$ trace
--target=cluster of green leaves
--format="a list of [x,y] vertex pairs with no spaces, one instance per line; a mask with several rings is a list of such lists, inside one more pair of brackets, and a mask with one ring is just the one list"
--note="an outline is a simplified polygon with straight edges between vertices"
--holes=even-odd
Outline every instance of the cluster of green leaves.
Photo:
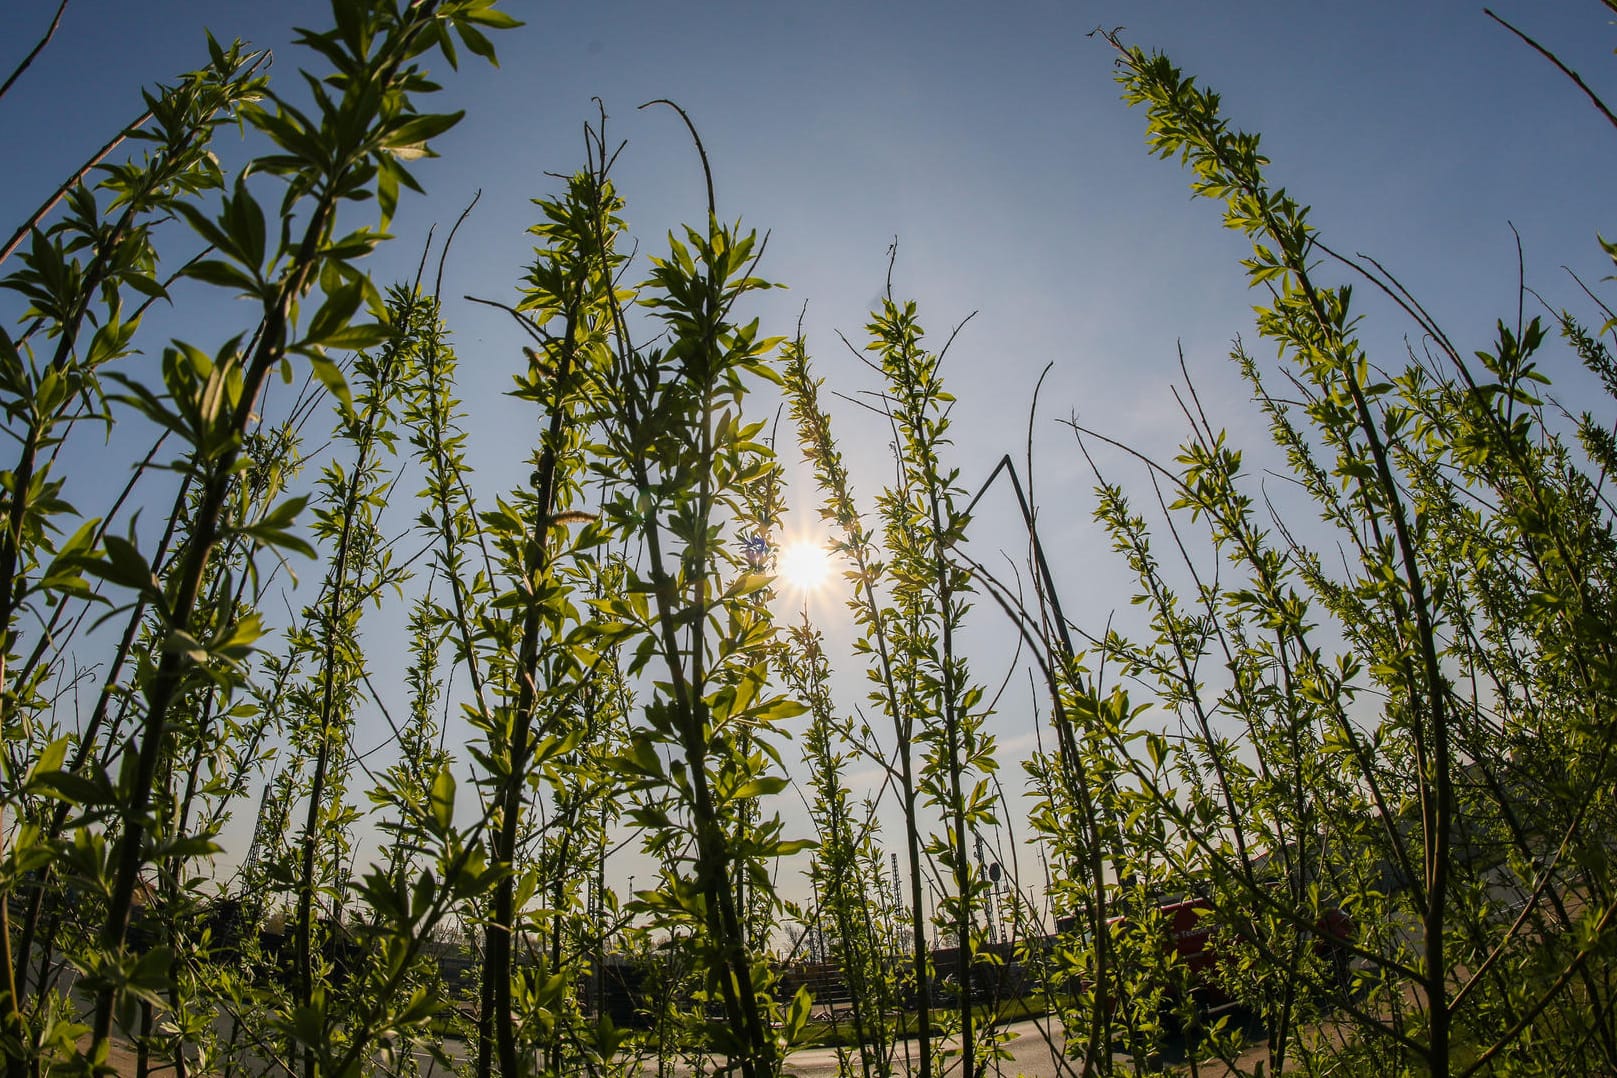
[[[835,528],[835,548],[849,563],[850,605],[860,635],[854,647],[867,661],[871,705],[891,723],[892,741],[887,745],[869,724],[838,721],[824,688],[815,692],[815,637],[798,633],[796,683],[815,711],[807,755],[822,846],[814,871],[839,883],[822,895],[838,927],[834,956],[856,998],[854,1008],[879,1041],[892,1027],[884,1017],[900,1000],[916,1009],[921,1073],[930,1075],[957,1051],[971,1074],[990,1064],[1003,1033],[981,1028],[972,1004],[986,953],[989,882],[973,855],[978,838],[998,829],[995,740],[982,728],[989,711],[958,640],[974,587],[972,570],[956,549],[969,518],[959,505],[958,470],[947,463],[950,398],[940,380],[941,355],[926,350],[915,303],[898,304],[889,297],[872,315],[867,349],[878,357],[898,476],[879,496],[880,537],[863,523],[801,339],[787,349],[786,387],[804,456],[812,463],[822,498],[821,516]],[[908,957],[900,960],[869,923],[858,922],[868,895],[883,893],[881,865],[871,852],[873,804],[860,820],[851,817],[839,774],[844,752],[850,752],[883,768],[900,798],[909,864]],[[951,1012],[934,1009],[934,979],[950,978],[958,993]],[[890,1043],[860,1057],[867,1074],[893,1065]],[[954,945],[955,968],[934,971],[931,954],[940,941]],[[936,879],[941,899],[931,913],[925,884]],[[960,1047],[945,1049],[944,1034],[957,1033]]]
[[[306,76],[307,105],[278,95],[259,73],[264,56],[208,40],[208,66],[146,96],[147,117],[124,137],[138,153],[69,182],[56,218],[48,208],[26,225],[4,285],[22,298],[15,329],[0,330],[0,394],[20,455],[4,476],[0,617],[6,658],[2,716],[7,749],[4,923],[3,1049],[11,1074],[37,1073],[48,1062],[104,1068],[114,1026],[136,1037],[143,1070],[154,1050],[184,1073],[199,1052],[212,1059],[214,1021],[231,992],[218,908],[204,890],[216,838],[273,739],[287,735],[320,764],[303,796],[309,816],[297,998],[281,1014],[306,1072],[355,1070],[401,1013],[399,993],[375,994],[341,1037],[325,1019],[312,956],[312,915],[316,845],[340,833],[345,810],[328,789],[350,758],[343,732],[364,670],[354,637],[360,605],[394,576],[373,521],[384,481],[373,451],[386,443],[393,372],[357,363],[366,394],[356,408],[328,349],[377,345],[390,337],[376,290],[354,263],[384,239],[400,185],[415,186],[401,159],[418,155],[459,117],[418,111],[417,100],[436,89],[415,60],[456,33],[478,52],[488,47],[478,28],[515,25],[487,0],[405,5],[342,1],[332,5],[336,28],[299,37],[330,69]],[[269,373],[291,379],[297,355],[338,395],[343,439],[356,448],[350,471],[327,471],[315,539],[336,549],[297,651],[321,653],[308,668],[270,663],[271,683],[256,681],[254,651],[267,626],[258,609],[269,581],[260,552],[314,554],[296,524],[306,498],[286,496],[299,462],[298,431],[312,411],[305,395],[261,421]],[[56,469],[82,419],[114,423],[135,416],[152,423],[157,441],[104,516],[87,518],[66,500]],[[209,303],[180,278],[226,288],[253,300],[254,323],[215,349],[177,340],[161,350],[161,365],[142,371],[129,365],[149,305]],[[109,661],[93,674],[97,700],[89,716],[72,716],[43,686],[75,673],[96,603],[125,625]],[[209,140],[223,124],[237,124],[271,145],[232,176],[223,174]],[[340,208],[374,198],[382,211],[379,225],[339,233]],[[97,1002],[82,1026],[60,971],[65,960]],[[135,527],[131,507],[167,504],[156,526]],[[160,255],[199,241],[206,247],[169,270]],[[285,195],[268,213],[260,198],[276,182]],[[187,227],[158,243],[159,225],[172,218]]]
[[981,1065],[971,1002],[983,927],[978,915],[989,883],[973,869],[974,836],[997,825],[992,777],[997,767],[993,737],[982,729],[987,713],[981,688],[971,683],[967,661],[956,641],[969,608],[971,572],[951,550],[963,536],[969,517],[959,507],[958,468],[945,463],[952,398],[944,391],[940,375],[941,355],[926,351],[914,301],[899,305],[888,297],[867,328],[885,380],[900,462],[898,481],[878,498],[889,560],[887,566],[894,610],[892,639],[912,718],[913,744],[921,751],[914,789],[922,804],[938,811],[943,828],[930,836],[922,849],[950,879],[939,909],[942,932],[955,949],[960,1051],[968,1076]]
[[[1181,566],[1160,563],[1146,518],[1097,470],[1100,520],[1136,577],[1149,624],[1144,638],[1100,637],[1102,660],[1134,689],[1106,688],[1069,662],[1055,718],[1069,727],[1059,749],[1032,764],[1044,801],[1034,823],[1069,868],[1055,901],[1078,920],[1055,949],[1056,989],[1089,993],[1091,1029],[1116,1020],[1150,1035],[1131,1045],[1138,1059],[1161,1043],[1148,1013],[1187,990],[1168,928],[1150,923],[1165,887],[1205,897],[1220,966],[1204,978],[1260,1015],[1269,1036],[1268,1067],[1506,1073],[1602,1072],[1612,1065],[1610,840],[1594,821],[1612,800],[1609,677],[1614,514],[1603,490],[1607,423],[1586,415],[1567,421],[1543,399],[1536,356],[1548,339],[1538,318],[1497,325],[1493,347],[1465,356],[1411,294],[1374,264],[1341,260],[1413,318],[1429,348],[1393,370],[1373,362],[1360,342],[1350,287],[1320,284],[1319,257],[1330,254],[1291,195],[1267,185],[1257,137],[1230,129],[1217,99],[1161,56],[1119,46],[1125,99],[1145,108],[1152,151],[1185,162],[1197,194],[1224,204],[1225,225],[1252,238],[1247,276],[1268,295],[1256,323],[1283,360],[1284,393],[1238,343],[1233,354],[1296,481],[1323,524],[1291,527],[1274,504],[1251,495],[1241,453],[1206,417],[1193,393],[1181,401],[1191,433],[1170,465],[1145,462]],[[1610,371],[1608,345],[1562,311],[1563,336],[1596,376]],[[1231,1029],[1183,1008],[1198,1053],[1234,1059]],[[1079,871],[1101,851],[1113,871]],[[1074,425],[1086,446],[1102,437]]]
[[[859,1074],[891,1075],[894,1069],[901,984],[894,956],[902,954],[894,898],[896,881],[887,878],[872,799],[857,800],[846,785],[848,768],[858,764],[851,718],[838,714],[831,685],[832,668],[820,633],[804,618],[781,647],[780,670],[785,683],[809,710],[810,722],[803,735],[803,762],[808,769],[809,809],[818,838],[810,870],[814,907],[797,915],[813,934],[809,953],[795,949],[792,958],[833,962],[848,996],[852,1046],[838,1043],[839,1062],[845,1073],[853,1073],[856,1058]],[[799,362],[788,368],[788,378],[802,375]]]
[[[802,847],[759,802],[783,788],[773,728],[800,708],[769,688],[775,637],[766,603],[768,579],[723,534],[767,531],[778,514],[779,485],[771,451],[739,416],[750,382],[769,378],[773,342],[731,319],[734,305],[762,283],[751,275],[759,244],[710,218],[706,236],[691,229],[638,287],[623,286],[625,226],[600,130],[592,129],[591,160],[556,198],[540,199],[535,254],[510,314],[533,341],[512,395],[536,406],[539,430],[529,483],[481,507],[472,494],[459,406],[451,394],[455,357],[436,315],[418,333],[419,360],[402,412],[426,480],[419,524],[430,545],[436,599],[418,606],[421,693],[431,690],[438,640],[454,649],[450,667],[468,672],[467,719],[479,736],[469,748],[487,813],[481,837],[489,889],[457,913],[481,941],[474,1053],[479,1074],[633,1068],[641,1052],[725,1059],[745,1073],[777,1073],[782,1041],[804,1026],[808,1000],[782,1012],[765,955],[778,903],[772,885],[774,861]],[[651,953],[654,1030],[631,1043],[596,1006],[607,949]],[[609,836],[629,825],[666,869],[658,884],[624,908],[603,883]],[[656,348],[635,345],[639,311],[669,328]]]
[[[743,553],[748,541],[773,529],[773,452],[759,439],[763,424],[744,420],[742,404],[751,382],[776,379],[770,360],[777,341],[760,336],[758,322],[739,323],[734,308],[749,293],[769,286],[752,273],[762,248],[756,234],[722,223],[710,209],[705,230],[674,237],[635,298],[665,329],[666,346],[635,347],[619,306],[613,364],[608,375],[613,409],[601,437],[614,467],[627,466],[602,499],[602,518],[636,538],[642,561],[626,568],[621,593],[596,604],[610,634],[630,650],[629,674],[650,673],[655,688],[621,766],[638,798],[630,817],[648,829],[649,849],[665,866],[656,887],[638,894],[636,907],[687,940],[706,979],[696,998],[715,1003],[726,1021],[698,1023],[688,1032],[704,1050],[724,1055],[747,1076],[776,1073],[784,1053],[766,948],[774,908],[772,863],[807,844],[786,835],[780,817],[760,814],[757,800],[784,790],[774,728],[803,710],[798,702],[772,689],[774,627],[765,599],[769,579]],[[805,1005],[795,1008],[785,1032],[803,1029]]]
[[[1138,582],[1144,630],[1099,637],[1092,673],[1054,612],[1026,609],[959,549],[970,518],[949,453],[950,399],[912,303],[884,299],[867,328],[898,465],[866,527],[800,339],[782,346],[745,317],[764,241],[708,208],[636,282],[603,126],[590,130],[588,165],[538,206],[534,257],[507,312],[532,341],[511,393],[536,415],[528,481],[492,498],[475,495],[449,331],[420,283],[381,294],[358,262],[383,241],[415,160],[460,116],[425,112],[427,54],[494,56],[486,31],[515,23],[488,0],[333,0],[333,28],[299,37],[324,65],[297,102],[269,87],[256,54],[210,41],[207,67],[149,95],[135,155],[72,184],[6,248],[17,311],[0,333],[0,406],[18,458],[0,477],[0,1045],[10,1077],[105,1072],[114,1033],[134,1039],[141,1073],[278,1066],[307,1078],[413,1071],[422,1052],[448,1064],[444,1030],[470,1041],[477,1075],[632,1073],[651,1062],[773,1078],[808,1027],[813,998],[779,992],[780,861],[812,847],[810,918],[852,997],[844,1073],[895,1074],[912,1007],[923,1078],[959,1059],[968,1078],[993,1065],[1002,1039],[975,1010],[995,893],[973,851],[1002,826],[991,710],[960,642],[974,596],[986,591],[1015,615],[1043,673],[1056,743],[1028,764],[1058,932],[1022,946],[1085,1073],[1150,1068],[1174,1028],[1199,1056],[1236,1057],[1239,1031],[1197,1009],[1213,988],[1262,1018],[1271,1068],[1603,1073],[1617,1067],[1612,859],[1614,507],[1603,484],[1617,465],[1617,436],[1604,418],[1560,415],[1543,397],[1544,323],[1520,316],[1470,357],[1379,266],[1346,263],[1406,310],[1430,345],[1392,372],[1372,362],[1358,339],[1351,290],[1319,283],[1320,243],[1301,205],[1267,184],[1257,138],[1228,128],[1216,99],[1159,56],[1123,49],[1119,75],[1157,153],[1181,158],[1233,228],[1251,237],[1260,334],[1280,348],[1286,392],[1238,344],[1233,356],[1326,532],[1317,540],[1251,494],[1240,450],[1186,397],[1187,438],[1170,466],[1147,462],[1164,523],[1151,523],[1097,468],[1099,520]],[[751,394],[782,386],[847,571],[873,723],[834,700],[835,663],[812,625],[777,631],[770,554],[783,514],[782,476]],[[365,652],[365,614],[403,591],[413,566],[404,720],[390,765],[371,773],[355,743],[362,711],[388,712]],[[61,466],[76,432],[133,417],[150,424],[152,447],[105,513],[80,514]],[[209,302],[223,289],[255,313],[224,343],[168,342],[149,371],[130,363],[151,304]],[[600,1013],[610,951],[639,956],[653,1028],[631,1036]],[[858,800],[849,773],[876,766],[900,800],[908,876],[891,879],[876,840],[879,797]],[[210,864],[225,824],[259,791],[258,827],[231,901],[214,892]],[[771,799],[788,790],[784,724],[807,712],[803,758],[814,839],[789,834]],[[1204,902],[1218,968],[1199,972],[1175,946],[1170,892]],[[609,849],[627,829],[661,870],[626,903],[605,886]],[[1559,311],[1560,335],[1611,394],[1617,371],[1608,336]],[[222,173],[208,141],[227,122],[269,144],[232,176]],[[287,558],[316,561],[287,627],[271,614]],[[474,941],[473,991],[445,977],[443,939]],[[387,515],[409,470],[421,476],[413,526]],[[171,270],[156,240],[165,221],[197,252]],[[335,430],[325,449],[306,450],[302,431],[329,403]],[[1159,561],[1152,534],[1166,523],[1183,569]],[[452,720],[473,731],[464,761],[444,745]],[[383,836],[375,862],[358,871],[362,832]],[[310,377],[285,401],[271,391],[305,363]],[[457,816],[457,787],[470,785],[481,810]],[[65,704],[80,684],[94,689],[87,715]],[[110,657],[86,674],[75,663],[105,645]],[[1011,921],[1041,938],[1020,899]]]

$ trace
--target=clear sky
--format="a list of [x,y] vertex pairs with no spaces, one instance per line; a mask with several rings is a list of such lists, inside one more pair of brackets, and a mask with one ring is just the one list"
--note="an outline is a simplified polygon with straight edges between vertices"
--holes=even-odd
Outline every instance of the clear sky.
[[[1052,362],[1035,426],[1042,527],[1069,615],[1093,629],[1128,601],[1127,581],[1090,518],[1092,484],[1057,421],[1071,415],[1165,457],[1179,432],[1171,394],[1181,345],[1214,419],[1255,445],[1263,434],[1225,355],[1234,336],[1253,337],[1240,238],[1221,231],[1217,206],[1191,202],[1183,170],[1144,153],[1143,116],[1120,103],[1109,48],[1088,31],[1122,26],[1125,40],[1162,51],[1221,94],[1235,126],[1262,132],[1274,179],[1313,207],[1313,221],[1337,249],[1373,254],[1415,291],[1464,348],[1486,347],[1496,317],[1514,318],[1517,265],[1511,223],[1521,232],[1528,282],[1554,303],[1580,302],[1563,265],[1594,281],[1611,271],[1595,233],[1617,236],[1610,181],[1617,172],[1617,135],[1564,77],[1469,2],[1397,0],[1328,4],[1291,0],[1084,0],[1068,3],[508,3],[527,27],[497,36],[499,71],[465,55],[458,74],[433,61],[447,88],[431,105],[469,112],[417,172],[430,193],[404,202],[391,244],[370,265],[381,283],[410,275],[430,223],[446,227],[479,187],[484,195],[450,257],[444,292],[510,299],[530,248],[531,200],[582,163],[581,127],[603,98],[614,135],[630,142],[616,174],[643,251],[658,249],[664,230],[704,213],[700,170],[683,128],[667,110],[635,111],[649,98],[676,99],[697,123],[714,167],[720,214],[772,232],[762,274],[790,286],[757,306],[769,332],[791,333],[800,305],[820,373],[845,393],[874,387],[832,331],[857,339],[883,284],[888,243],[899,238],[896,291],[917,298],[935,341],[975,310],[947,365],[962,481],[973,489],[1004,452],[1022,453],[1033,385]],[[201,64],[204,30],[276,48],[279,85],[308,60],[286,46],[291,24],[326,25],[326,5],[305,0],[71,0],[56,40],[0,104],[0,211],[15,222],[139,108],[138,88]],[[446,310],[463,363],[463,397],[475,411],[473,458],[490,477],[515,464],[508,447],[532,419],[501,397],[521,344],[500,313],[456,300]],[[1500,0],[1496,9],[1617,99],[1617,30],[1599,0]],[[884,429],[848,407],[838,426],[867,499],[884,480]],[[11,0],[0,17],[0,68],[9,71],[48,23],[57,0]],[[1394,364],[1412,327],[1367,301],[1367,340]],[[976,541],[1015,548],[1015,530],[988,512]],[[1007,713],[1001,739],[1025,747],[1027,718]],[[1558,352],[1547,368],[1556,377],[1571,360]]]

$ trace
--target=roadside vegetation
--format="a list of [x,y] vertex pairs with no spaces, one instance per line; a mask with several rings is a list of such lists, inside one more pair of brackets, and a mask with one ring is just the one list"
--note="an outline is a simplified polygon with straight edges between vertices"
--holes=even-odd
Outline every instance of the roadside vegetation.
[[[1212,94],[1161,56],[1101,34],[1148,141],[1247,239],[1261,350],[1237,339],[1229,356],[1267,421],[1285,492],[1266,489],[1184,372],[1181,446],[1162,461],[1072,421],[1070,452],[1094,468],[1096,513],[1144,613],[1125,630],[1062,607],[1021,481],[1039,462],[1006,460],[1030,539],[1019,578],[966,555],[975,482],[952,457],[948,348],[891,278],[859,341],[895,458],[878,478],[844,459],[811,340],[751,313],[768,281],[764,237],[709,195],[689,226],[660,240],[630,235],[605,110],[592,120],[579,169],[534,199],[533,257],[495,307],[527,340],[508,367],[537,432],[521,484],[495,491],[467,463],[478,416],[455,389],[459,357],[438,299],[452,229],[412,280],[377,284],[364,267],[417,182],[409,170],[461,116],[430,111],[438,69],[494,57],[499,34],[521,25],[494,0],[332,0],[332,27],[301,36],[302,75],[269,81],[262,53],[206,38],[207,64],[147,93],[145,115],[20,226],[1,258],[0,397],[7,450],[0,486],[0,1045],[8,1078],[107,1072],[114,1041],[131,1046],[136,1074],[410,1075],[431,1060],[469,1075],[781,1074],[793,1047],[835,1044],[844,1075],[977,1076],[996,1070],[1011,1020],[1049,1012],[1065,1033],[1051,1063],[1059,1074],[1153,1073],[1171,1040],[1193,1071],[1208,1060],[1256,1073],[1617,1074],[1617,505],[1617,319],[1598,284],[1573,283],[1565,307],[1526,288],[1475,352],[1421,306],[1418,287],[1323,237]],[[786,452],[806,458],[856,629],[850,655],[776,599]],[[966,651],[964,626],[983,617],[1010,627],[1033,674],[1042,748],[1025,761],[1005,759],[989,729],[1007,676]],[[102,505],[77,504],[72,477],[113,427],[147,439],[124,486]],[[1370,291],[1400,313],[1408,349],[1370,355],[1354,298]],[[1576,413],[1559,403],[1542,370],[1551,351],[1572,355],[1600,390]],[[1018,878],[983,850],[1012,832],[1040,850],[1048,880]],[[631,842],[659,867],[631,890],[610,884],[608,857]],[[250,152],[227,172],[209,144],[227,126],[245,131]],[[403,625],[407,656],[367,654],[368,626]],[[362,754],[354,732],[365,715],[389,724],[390,752]],[[220,308],[249,313],[217,339],[186,339],[187,315],[214,326]],[[1009,794],[1028,785],[1032,819],[1013,819]],[[901,833],[883,833],[881,799],[896,803]],[[222,848],[233,820],[251,845]]]

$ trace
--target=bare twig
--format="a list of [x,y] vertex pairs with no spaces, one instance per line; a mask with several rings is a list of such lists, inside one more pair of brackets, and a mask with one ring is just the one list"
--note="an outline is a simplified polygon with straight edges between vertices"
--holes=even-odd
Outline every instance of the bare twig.
[[1613,126],[1617,128],[1617,117],[1575,71],[1570,68],[1548,49],[1490,9],[1485,8],[1484,13],[1491,19],[1498,23],[1553,64],[1579,88],[1596,108]]
[[0,87],[0,97],[4,96],[50,42],[59,26],[68,0],[61,0],[49,27],[43,36],[18,66]]
[[465,209],[461,213],[446,239],[444,246],[441,252],[434,285],[434,296],[441,295],[441,285],[444,268],[444,264],[456,234],[461,226],[468,217],[479,201],[483,190],[479,188]]
[[658,98],[645,103],[638,107],[644,109],[657,104],[666,105],[677,112],[689,130],[702,164],[706,186],[708,214],[710,219],[716,218],[716,204],[712,174],[709,159],[694,123],[682,107],[673,101],[665,98]]

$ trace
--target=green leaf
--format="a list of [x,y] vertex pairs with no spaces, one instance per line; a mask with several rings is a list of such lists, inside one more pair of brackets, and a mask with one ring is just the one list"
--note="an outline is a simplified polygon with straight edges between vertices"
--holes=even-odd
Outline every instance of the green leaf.
[[182,201],[174,204],[174,208],[209,245],[228,255],[239,257],[230,238],[223,229],[196,206]]
[[203,260],[189,264],[184,269],[181,275],[222,287],[239,289],[243,294],[258,295],[261,289],[259,283],[251,276],[234,264],[220,260]]
[[383,148],[396,152],[423,149],[429,140],[447,131],[460,121],[464,115],[464,110],[445,114],[424,114],[411,117],[396,125],[388,132],[383,141]]
[[123,278],[125,283],[136,291],[149,298],[167,301],[171,298],[165,287],[155,278],[149,275],[141,273],[129,273]]
[[[280,524],[266,520],[239,529],[238,533],[267,548],[288,550],[301,556],[313,559],[317,556],[317,551],[306,539],[292,531],[290,524]],[[294,506],[300,511],[307,499],[306,495],[289,500],[282,506]]]
[[30,785],[46,796],[86,809],[115,806],[118,802],[116,795],[109,783],[64,770],[58,770],[39,773],[30,779]]
[[789,784],[786,778],[778,776],[765,776],[751,779],[737,787],[732,796],[736,799],[751,798],[777,794],[784,790]]
[[352,395],[346,380],[337,364],[326,356],[311,354],[309,358],[311,362],[312,372],[327,390],[337,397],[345,412],[352,410]]
[[187,859],[205,857],[221,852],[223,848],[210,835],[179,835],[155,843],[148,857],[154,861],[172,858]]
[[788,1009],[783,1034],[785,1041],[789,1044],[796,1044],[801,1040],[810,1014],[812,1010],[813,1000],[806,985],[799,987]]
[[291,1017],[291,1034],[302,1044],[315,1049],[322,1049],[326,1046],[324,1000],[319,1000],[313,1004],[296,1008]]
[[433,780],[429,793],[432,816],[439,834],[447,834],[452,828],[456,785],[451,769],[447,763],[440,766]]
[[512,29],[526,25],[502,10],[495,9],[490,4],[460,13],[459,17],[465,21],[476,23],[495,29]]
[[664,774],[663,763],[655,748],[649,740],[643,737],[637,737],[633,741],[623,761],[630,770],[648,777],[661,778]]
[[322,340],[323,347],[352,350],[361,350],[382,345],[394,336],[394,327],[387,322],[351,324],[327,335]]
[[778,722],[804,714],[808,709],[802,702],[790,697],[778,697],[752,710],[747,716],[750,721],[761,726]]
[[30,771],[30,775],[59,771],[65,761],[69,740],[66,736],[50,742],[40,753]]
[[327,293],[326,299],[311,321],[301,343],[305,346],[326,344],[329,338],[348,325],[362,302],[363,290],[357,282],[348,282]]
[[163,650],[169,653],[177,653],[194,663],[205,663],[208,658],[208,650],[191,634],[181,629],[172,628],[164,639]]
[[158,583],[150,566],[131,541],[109,533],[101,540],[107,556],[103,558],[90,557],[83,559],[82,565],[87,572],[116,586],[124,587],[149,595],[157,593]]
[[493,45],[487,37],[467,22],[461,22],[456,26],[456,30],[466,47],[474,54],[486,60],[495,67],[499,66]]
[[595,1030],[595,1039],[597,1051],[602,1059],[611,1059],[618,1051],[628,1036],[629,1030],[619,1030],[613,1022],[610,1014],[603,1014]]
[[233,196],[226,200],[223,222],[229,230],[237,251],[243,263],[257,273],[265,258],[267,233],[265,213],[246,186],[244,173],[239,173]]
[[161,1004],[161,993],[168,989],[174,961],[173,951],[166,946],[156,946],[140,956],[129,976],[129,987],[144,998]]

